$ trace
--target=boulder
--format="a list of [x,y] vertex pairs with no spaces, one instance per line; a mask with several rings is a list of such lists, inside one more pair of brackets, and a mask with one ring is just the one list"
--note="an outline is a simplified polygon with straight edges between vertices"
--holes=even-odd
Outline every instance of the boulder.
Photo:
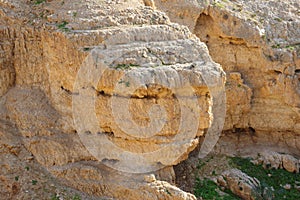
[[242,198],[243,199],[248,200],[263,199],[262,196],[262,192],[260,182],[256,178],[250,177],[248,175],[237,169],[231,169],[224,172],[219,176],[217,180],[218,184],[229,189],[236,195]]

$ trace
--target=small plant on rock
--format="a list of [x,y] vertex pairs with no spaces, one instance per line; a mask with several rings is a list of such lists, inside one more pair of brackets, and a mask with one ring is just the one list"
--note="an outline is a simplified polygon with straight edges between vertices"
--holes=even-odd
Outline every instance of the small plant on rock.
[[38,5],[42,3],[46,2],[46,0],[37,0],[33,3],[36,5]]
[[65,26],[69,23],[65,21],[61,22],[61,23],[57,25],[58,29],[59,29],[66,32],[70,31],[71,30],[67,27]]

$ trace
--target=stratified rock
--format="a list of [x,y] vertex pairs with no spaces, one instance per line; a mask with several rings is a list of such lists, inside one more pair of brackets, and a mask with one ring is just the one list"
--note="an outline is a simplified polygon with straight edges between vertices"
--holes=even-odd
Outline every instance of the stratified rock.
[[[50,170],[56,177],[64,179],[70,185],[91,195],[112,197],[116,199],[123,199],[130,200],[141,199],[152,200],[150,199],[158,200],[162,199],[171,200],[175,199],[178,200],[197,200],[193,195],[185,192],[167,182],[153,179],[153,174],[148,175],[145,181],[145,175],[141,174],[133,174],[123,173],[113,170],[102,164],[95,162],[82,162],[72,164],[62,167],[52,167]],[[152,177],[150,181],[149,177]]]
[[224,126],[224,129],[232,129],[236,126],[233,125],[238,125],[238,127],[243,127],[247,126],[247,119],[245,118],[245,114],[249,112],[251,108],[251,97],[253,93],[252,89],[247,85],[245,83],[240,72],[232,72],[227,75],[227,78],[228,76],[226,83],[226,101],[227,105],[226,110],[226,122]]
[[59,180],[54,178],[47,169],[40,165],[28,150],[24,146],[21,133],[18,130],[13,124],[1,120],[0,123],[0,191],[0,199],[6,200],[11,199],[22,199],[26,200],[33,199],[47,199],[62,198],[64,199],[77,198],[93,200],[99,199],[74,189],[75,188],[68,187],[62,184]]
[[[217,0],[211,1],[200,1],[170,0],[166,1],[154,0],[156,8],[166,12],[172,21],[188,26],[190,30],[206,43],[213,59],[222,65],[227,74],[228,81],[226,85],[227,107],[226,120],[224,129],[232,132],[236,129],[243,130],[251,129],[251,137],[255,137],[252,146],[258,143],[263,147],[267,145],[272,146],[278,151],[291,152],[299,155],[300,149],[299,137],[300,127],[299,109],[300,99],[299,83],[300,65],[300,50],[299,45],[300,31],[299,4],[298,0],[271,1],[249,0],[221,1]],[[243,84],[230,81],[230,73],[239,73]],[[248,153],[244,147],[247,142],[239,147],[238,151]],[[234,139],[230,143],[237,143]],[[282,145],[277,144],[283,140]],[[228,151],[225,147],[222,151]],[[230,152],[234,153],[235,149]]]
[[[217,113],[217,106],[225,106],[225,101],[214,94],[224,92],[225,74],[219,65],[212,61],[205,45],[184,26],[171,23],[165,14],[143,5],[154,6],[153,2],[140,0],[128,1],[101,1],[91,0],[83,2],[59,1],[36,2],[9,0],[0,3],[1,8],[0,47],[5,53],[0,53],[0,74],[5,74],[0,79],[0,112],[1,120],[14,125],[19,133],[18,138],[39,164],[46,168],[57,178],[61,179],[69,185],[92,195],[113,197],[119,199],[195,199],[195,197],[159,179],[174,181],[175,176],[172,166],[187,158],[188,154],[199,144],[199,138],[205,136],[215,119],[215,125],[222,128],[222,112]],[[144,180],[144,174],[155,174],[157,179]],[[209,140],[209,146],[213,146],[219,137]]]
[[205,12],[206,9],[209,4],[209,0],[197,1],[199,0],[191,0],[187,1],[181,0],[166,0],[168,1],[160,0],[153,0],[154,7],[165,12],[170,18],[172,21],[177,23],[186,25],[191,31],[192,32],[194,31],[199,15],[199,13]]

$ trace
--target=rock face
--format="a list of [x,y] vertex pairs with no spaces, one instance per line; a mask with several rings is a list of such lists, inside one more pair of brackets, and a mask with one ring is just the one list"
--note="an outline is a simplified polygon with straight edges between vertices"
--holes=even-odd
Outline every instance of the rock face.
[[[165,14],[144,6],[144,1],[105,1],[101,3],[94,1],[52,1],[38,2],[9,0],[0,3],[1,8],[0,47],[1,52],[0,105],[1,127],[10,124],[17,129],[16,137],[21,140],[25,148],[41,166],[46,168],[53,176],[63,181],[70,186],[92,195],[111,197],[118,199],[196,199],[193,195],[186,193],[165,181],[174,182],[174,172],[172,166],[187,158],[188,154],[199,144],[199,137],[203,136],[212,125],[213,115],[216,111],[213,106],[223,104],[222,99],[216,104],[214,94],[221,92],[225,82],[225,74],[219,65],[212,61],[204,44],[185,27],[171,23]],[[150,174],[155,179],[144,179],[144,174]],[[4,147],[7,141],[3,140]]]
[[[186,193],[171,185],[175,177],[172,166],[187,158],[189,153],[204,141],[200,152],[205,156],[219,138],[219,132],[225,119],[224,131],[226,139],[218,147],[221,153],[235,152],[254,153],[266,147],[282,152],[290,152],[299,156],[300,145],[299,86],[300,75],[299,39],[300,33],[299,4],[296,0],[274,1],[234,1],[134,0],[130,1],[64,0],[33,1],[23,0],[6,0],[0,2],[0,104],[1,152],[9,152],[9,159],[18,159],[24,155],[14,151],[21,149],[37,164],[68,185],[92,195],[103,196],[121,199],[196,199],[193,195]],[[299,172],[296,158],[277,154],[271,162],[291,172]],[[20,185],[9,183],[13,176],[1,176],[3,188],[0,192],[10,198],[20,197]],[[6,153],[0,153],[1,165],[8,169],[13,165],[5,165]],[[226,85],[226,115],[221,111],[225,104],[222,94]],[[11,145],[9,138],[12,133],[19,143]],[[232,177],[234,181],[245,176],[238,173]],[[256,186],[251,179],[251,184],[246,185],[247,191]],[[247,193],[242,194],[237,189],[236,193],[251,199]],[[220,66],[213,61],[220,63],[226,72],[227,78]],[[252,145],[260,145],[260,148],[247,148]],[[186,26],[171,23],[168,17],[173,21]],[[2,172],[9,174],[13,169]]]
[[54,178],[50,173],[37,162],[31,152],[28,151],[24,146],[21,135],[13,124],[1,121],[0,132],[0,189],[0,199],[7,199],[11,200],[16,199],[55,199],[59,198],[68,199],[75,199],[77,198],[95,200],[100,198],[93,197],[76,190],[67,187]]
[[[190,30],[206,43],[213,59],[222,65],[227,75],[226,89],[227,103],[227,114],[224,128],[227,132],[248,132],[249,128],[255,142],[250,144],[253,146],[257,143],[277,147],[277,151],[285,151],[299,154],[299,122],[299,105],[300,101],[299,80],[300,57],[299,53],[300,23],[299,12],[300,6],[298,0],[272,1],[246,1],[242,0],[232,1],[203,1],[199,3],[195,0],[190,1],[176,0],[166,1],[154,0],[156,8],[166,12],[172,21],[189,26]],[[283,145],[277,145],[281,140],[285,140]],[[241,145],[240,151],[244,151],[244,145]],[[232,139],[230,143],[236,143]],[[223,152],[227,150],[223,148]]]
[[232,169],[222,173],[222,174],[218,179],[218,184],[229,189],[235,194],[243,199],[247,200],[264,199],[262,198],[260,182],[255,178],[249,177],[248,175],[237,169]]

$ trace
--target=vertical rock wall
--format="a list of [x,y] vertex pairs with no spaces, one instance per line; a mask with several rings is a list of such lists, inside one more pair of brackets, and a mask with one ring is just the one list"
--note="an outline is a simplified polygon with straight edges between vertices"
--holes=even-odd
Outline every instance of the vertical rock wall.
[[[118,199],[196,199],[193,195],[184,192],[164,180],[174,182],[174,172],[172,166],[187,158],[188,154],[198,145],[200,137],[204,137],[213,120],[213,97],[211,91],[221,91],[225,83],[225,75],[221,67],[210,58],[206,46],[185,27],[171,23],[165,14],[144,6],[144,1],[105,1],[100,3],[96,1],[57,1],[35,2],[10,0],[1,3],[1,23],[0,36],[1,62],[0,97],[0,122],[6,136],[5,127],[10,126],[16,129],[16,136],[21,142],[23,149],[32,154],[32,162],[37,162],[55,177],[63,181],[68,185],[92,195],[112,197]],[[116,115],[121,115],[121,122],[126,125],[130,122],[142,127],[148,125],[156,130],[156,126],[150,123],[164,124],[162,128],[150,135],[143,135],[130,126],[126,129],[116,122]],[[87,145],[97,141],[101,142],[103,137],[114,144],[113,148],[98,144],[99,151],[93,151],[97,145]],[[95,114],[98,118],[96,129],[88,127],[90,116]],[[90,69],[97,69],[102,64],[108,65],[104,74],[91,73]],[[76,105],[73,99],[88,93],[92,95],[82,97],[84,101]],[[93,113],[89,111],[89,96],[94,97]],[[130,101],[129,108],[130,116],[123,112],[126,100]],[[79,120],[74,119],[74,106],[78,108]],[[76,86],[77,82],[87,73],[88,79]],[[0,143],[6,148],[8,141],[4,136]],[[99,159],[98,155],[104,148],[107,153]],[[89,66],[91,60],[96,58],[101,60]],[[130,88],[135,86],[136,81],[138,87],[130,93]],[[94,137],[87,144],[83,137],[87,138]],[[114,152],[116,147],[121,148],[121,152]],[[167,113],[162,120],[163,111]],[[117,103],[111,103],[113,97]],[[80,129],[79,123],[86,129]],[[100,77],[99,82],[92,82]],[[16,158],[22,154],[16,153]]]
[[[227,114],[224,129],[228,135],[240,133],[244,133],[245,141],[256,140],[249,146],[257,144],[272,146],[284,151],[290,151],[297,154],[300,146],[299,139],[299,104],[300,100],[299,85],[299,26],[300,22],[299,15],[299,2],[292,0],[278,2],[274,1],[211,1],[204,4],[194,0],[189,3],[185,1],[162,1],[156,0],[155,4],[157,8],[165,11],[172,20],[188,26],[202,41],[206,43],[212,57],[216,62],[221,63],[227,75],[226,89],[227,103]],[[235,145],[240,137],[235,141],[227,142]],[[246,149],[242,144],[240,150]],[[230,148],[231,153],[236,150]],[[198,5],[192,7],[189,5]]]

